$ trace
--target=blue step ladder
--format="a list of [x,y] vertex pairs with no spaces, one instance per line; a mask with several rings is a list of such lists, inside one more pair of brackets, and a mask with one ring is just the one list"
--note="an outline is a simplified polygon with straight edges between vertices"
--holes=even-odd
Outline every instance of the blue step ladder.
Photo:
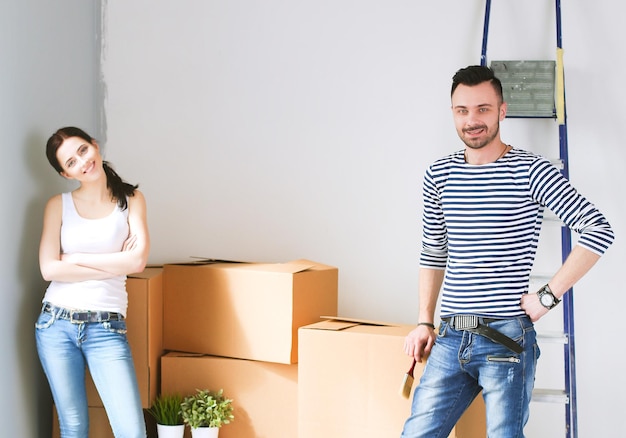
[[[517,63],[517,65],[506,65],[506,61],[493,61],[491,67],[504,85],[505,79],[499,76],[498,67],[504,67],[501,71],[510,68],[534,69],[536,81],[533,85],[535,90],[541,90],[550,81],[551,93],[537,93],[533,106],[521,105],[516,108],[505,98],[509,104],[509,112],[506,117],[525,118],[554,118],[558,124],[559,136],[559,166],[563,175],[569,179],[567,126],[566,115],[563,58],[561,11],[561,0],[555,0],[556,12],[556,61],[509,61],[508,64]],[[574,296],[572,288],[563,296],[563,333],[556,336],[544,336],[564,345],[564,390],[544,389],[534,389],[532,401],[564,403],[565,408],[566,438],[578,438],[575,356],[574,316]],[[480,62],[482,66],[487,66],[487,46],[491,5],[491,0],[486,0],[482,46]],[[561,225],[561,257],[564,262],[572,248],[571,230],[567,226]],[[549,106],[545,98],[549,94]],[[542,73],[551,73],[550,77]],[[538,339],[542,336],[538,333]]]

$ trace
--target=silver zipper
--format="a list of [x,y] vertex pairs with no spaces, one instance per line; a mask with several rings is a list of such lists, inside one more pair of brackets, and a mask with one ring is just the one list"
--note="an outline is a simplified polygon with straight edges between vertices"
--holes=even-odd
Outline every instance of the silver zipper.
[[492,356],[488,356],[487,359],[489,362],[493,362],[514,363],[520,363],[520,359],[516,357],[504,357]]

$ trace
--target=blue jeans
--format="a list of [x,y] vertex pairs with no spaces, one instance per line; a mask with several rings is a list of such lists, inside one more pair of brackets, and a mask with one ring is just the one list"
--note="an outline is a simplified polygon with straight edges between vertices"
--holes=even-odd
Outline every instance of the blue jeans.
[[491,322],[489,326],[508,336],[525,349],[520,355],[483,336],[467,331],[454,330],[445,322],[441,323],[437,339],[429,357],[420,381],[414,392],[411,415],[405,423],[401,438],[447,438],[458,420],[477,395],[482,391],[487,415],[487,433],[489,438],[524,438],[523,429],[529,417],[529,403],[532,393],[537,360],[540,354],[533,325],[528,316]]
[[126,335],[126,321],[87,322],[73,323],[66,319],[60,319],[58,314],[41,312],[36,323],[36,341],[39,357],[50,386],[57,411],[62,438],[87,438],[89,426],[88,407],[85,386],[85,367],[88,366],[106,411],[113,431],[116,438],[146,438],[146,431],[142,407],[131,354]]

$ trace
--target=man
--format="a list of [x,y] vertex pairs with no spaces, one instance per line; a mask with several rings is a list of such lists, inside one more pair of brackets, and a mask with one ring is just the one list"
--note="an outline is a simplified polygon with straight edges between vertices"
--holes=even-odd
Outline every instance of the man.
[[[422,378],[415,391],[411,414],[404,426],[402,438],[446,438],[465,409],[482,390],[487,412],[487,431],[490,438],[523,438],[523,428],[527,421],[536,365],[539,354],[533,323],[559,303],[561,297],[590,269],[613,242],[613,231],[604,216],[572,187],[556,167],[543,157],[507,145],[500,138],[499,123],[505,118],[507,105],[503,100],[501,83],[487,67],[471,66],[460,70],[454,75],[451,93],[453,118],[458,135],[465,144],[464,149],[436,161],[426,171],[424,181],[423,237],[419,276],[419,323],[406,338],[403,350],[419,362],[429,356]],[[536,292],[528,293],[529,276],[535,257],[544,208],[550,209],[569,227],[581,236],[567,259],[546,285]],[[434,314],[442,284],[441,325],[435,331]]]

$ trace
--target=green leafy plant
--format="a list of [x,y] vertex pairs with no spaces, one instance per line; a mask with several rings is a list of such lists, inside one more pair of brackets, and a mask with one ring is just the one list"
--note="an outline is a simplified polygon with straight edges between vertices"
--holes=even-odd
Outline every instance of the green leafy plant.
[[183,402],[183,397],[178,394],[160,394],[154,401],[151,407],[146,411],[151,415],[152,415],[158,424],[165,425],[180,425],[184,424],[181,410],[181,406]]
[[204,427],[222,427],[222,425],[228,424],[234,420],[232,402],[232,400],[225,397],[221,389],[217,392],[206,390],[198,390],[195,394],[185,397],[181,405],[181,413],[184,422],[193,428]]

